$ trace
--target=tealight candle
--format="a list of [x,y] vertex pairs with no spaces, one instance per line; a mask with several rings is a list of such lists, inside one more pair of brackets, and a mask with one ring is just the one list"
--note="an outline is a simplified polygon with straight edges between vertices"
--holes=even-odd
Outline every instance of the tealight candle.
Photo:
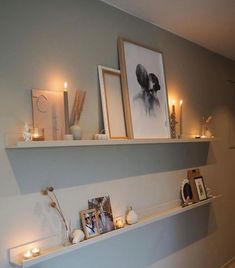
[[35,127],[30,129],[30,133],[32,138],[32,141],[43,141],[45,140],[44,135],[44,130],[43,128],[39,128]]
[[23,255],[24,259],[28,259],[32,258],[32,254],[31,250],[26,250]]
[[115,221],[115,225],[116,229],[119,229],[124,227],[125,223],[124,219],[120,217],[121,218],[117,218]]
[[36,247],[32,249],[32,253],[33,257],[39,256],[40,254],[40,249]]

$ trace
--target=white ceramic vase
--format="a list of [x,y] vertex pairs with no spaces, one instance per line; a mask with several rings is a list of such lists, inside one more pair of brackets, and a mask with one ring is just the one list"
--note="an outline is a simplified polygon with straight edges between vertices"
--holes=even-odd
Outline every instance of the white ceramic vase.
[[130,225],[134,224],[138,222],[138,216],[132,208],[131,206],[130,209],[128,213],[127,214],[126,218],[126,222]]
[[73,136],[73,139],[76,140],[80,140],[82,137],[82,132],[81,128],[78,124],[76,125],[72,125],[70,128],[70,132]]

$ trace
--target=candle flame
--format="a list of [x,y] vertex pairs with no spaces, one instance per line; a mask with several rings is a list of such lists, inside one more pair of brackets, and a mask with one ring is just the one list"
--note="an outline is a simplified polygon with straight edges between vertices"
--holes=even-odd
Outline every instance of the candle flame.
[[174,100],[172,100],[172,105],[175,105],[176,101]]
[[64,91],[68,91],[67,90],[68,85],[66,81],[64,83]]
[[183,100],[180,100],[180,107],[183,103]]

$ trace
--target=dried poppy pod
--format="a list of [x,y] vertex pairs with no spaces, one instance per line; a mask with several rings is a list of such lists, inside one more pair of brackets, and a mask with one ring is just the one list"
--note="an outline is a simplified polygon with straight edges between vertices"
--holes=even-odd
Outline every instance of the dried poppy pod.
[[47,189],[49,190],[47,191],[53,192],[54,190],[55,189],[51,186],[50,185]]
[[51,202],[50,205],[52,208],[56,208],[57,206],[55,202]]

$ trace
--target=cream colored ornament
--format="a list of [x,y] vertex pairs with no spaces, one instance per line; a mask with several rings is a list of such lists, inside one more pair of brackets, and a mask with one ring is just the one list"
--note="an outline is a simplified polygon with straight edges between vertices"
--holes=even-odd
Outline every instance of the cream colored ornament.
[[130,207],[129,212],[127,214],[126,218],[126,222],[130,225],[134,224],[138,222],[138,216],[132,208],[133,207]]
[[76,244],[84,240],[84,232],[82,230],[78,229],[74,230],[71,236],[71,240],[72,244]]

